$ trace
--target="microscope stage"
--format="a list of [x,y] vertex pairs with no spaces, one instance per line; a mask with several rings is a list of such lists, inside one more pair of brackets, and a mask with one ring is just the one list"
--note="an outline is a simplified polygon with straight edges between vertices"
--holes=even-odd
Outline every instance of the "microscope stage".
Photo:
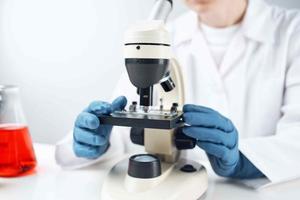
[[184,124],[182,120],[183,113],[181,112],[177,112],[172,114],[170,113],[165,112],[149,113],[141,113],[133,112],[121,111],[117,111],[119,112],[115,112],[110,115],[104,115],[100,116],[100,123],[103,124],[107,124],[117,126],[135,127],[140,128],[166,129],[171,129],[183,126]]

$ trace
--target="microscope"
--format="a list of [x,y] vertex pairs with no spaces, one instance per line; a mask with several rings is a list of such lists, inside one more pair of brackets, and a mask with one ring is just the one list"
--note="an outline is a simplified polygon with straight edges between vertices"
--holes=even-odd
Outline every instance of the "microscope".
[[[102,189],[102,199],[107,200],[155,200],[195,200],[201,197],[207,189],[208,185],[208,180],[205,168],[197,162],[181,158],[181,154],[182,150],[191,149],[195,147],[196,141],[183,134],[181,129],[184,125],[182,108],[185,102],[184,79],[180,66],[174,57],[172,56],[170,35],[165,26],[165,22],[173,7],[173,0],[157,0],[152,10],[148,20],[139,22],[132,26],[126,31],[124,47],[125,64],[130,81],[137,89],[139,97],[139,102],[132,102],[128,110],[117,111],[100,117],[100,123],[121,126],[131,127],[130,137],[132,142],[144,146],[146,154],[137,154],[123,160],[116,164],[110,171],[104,182]],[[154,96],[159,105],[154,105]]]

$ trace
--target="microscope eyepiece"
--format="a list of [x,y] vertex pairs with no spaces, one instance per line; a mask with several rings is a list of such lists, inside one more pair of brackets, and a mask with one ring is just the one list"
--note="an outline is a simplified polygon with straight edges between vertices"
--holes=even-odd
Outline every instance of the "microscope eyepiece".
[[171,0],[157,0],[154,6],[148,19],[151,20],[161,20],[166,21],[168,17],[172,10],[173,6],[173,1]]

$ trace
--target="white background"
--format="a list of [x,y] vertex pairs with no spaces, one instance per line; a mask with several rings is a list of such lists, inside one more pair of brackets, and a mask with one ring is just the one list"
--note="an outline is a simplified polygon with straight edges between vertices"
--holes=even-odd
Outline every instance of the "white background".
[[[93,100],[109,100],[112,91],[121,73],[124,69],[122,57],[122,38],[125,28],[131,23],[138,19],[146,17],[154,0],[30,0],[0,0],[0,84],[15,84],[21,87],[23,105],[34,141],[49,143],[54,143],[66,134],[72,127],[76,115]],[[300,0],[272,0],[281,5],[292,8],[300,7]],[[175,11],[172,17],[173,18],[186,10],[181,0],[175,0]]]

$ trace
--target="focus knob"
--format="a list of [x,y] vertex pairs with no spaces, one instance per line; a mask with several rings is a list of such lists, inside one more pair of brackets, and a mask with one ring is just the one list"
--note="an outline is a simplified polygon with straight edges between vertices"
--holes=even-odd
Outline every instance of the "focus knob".
[[130,134],[130,138],[133,143],[139,145],[144,145],[144,128],[138,128],[134,127],[132,128],[131,129]]
[[178,128],[175,134],[175,146],[176,146],[178,150],[184,150],[191,149],[195,148],[197,140],[188,136],[183,133],[182,128]]

